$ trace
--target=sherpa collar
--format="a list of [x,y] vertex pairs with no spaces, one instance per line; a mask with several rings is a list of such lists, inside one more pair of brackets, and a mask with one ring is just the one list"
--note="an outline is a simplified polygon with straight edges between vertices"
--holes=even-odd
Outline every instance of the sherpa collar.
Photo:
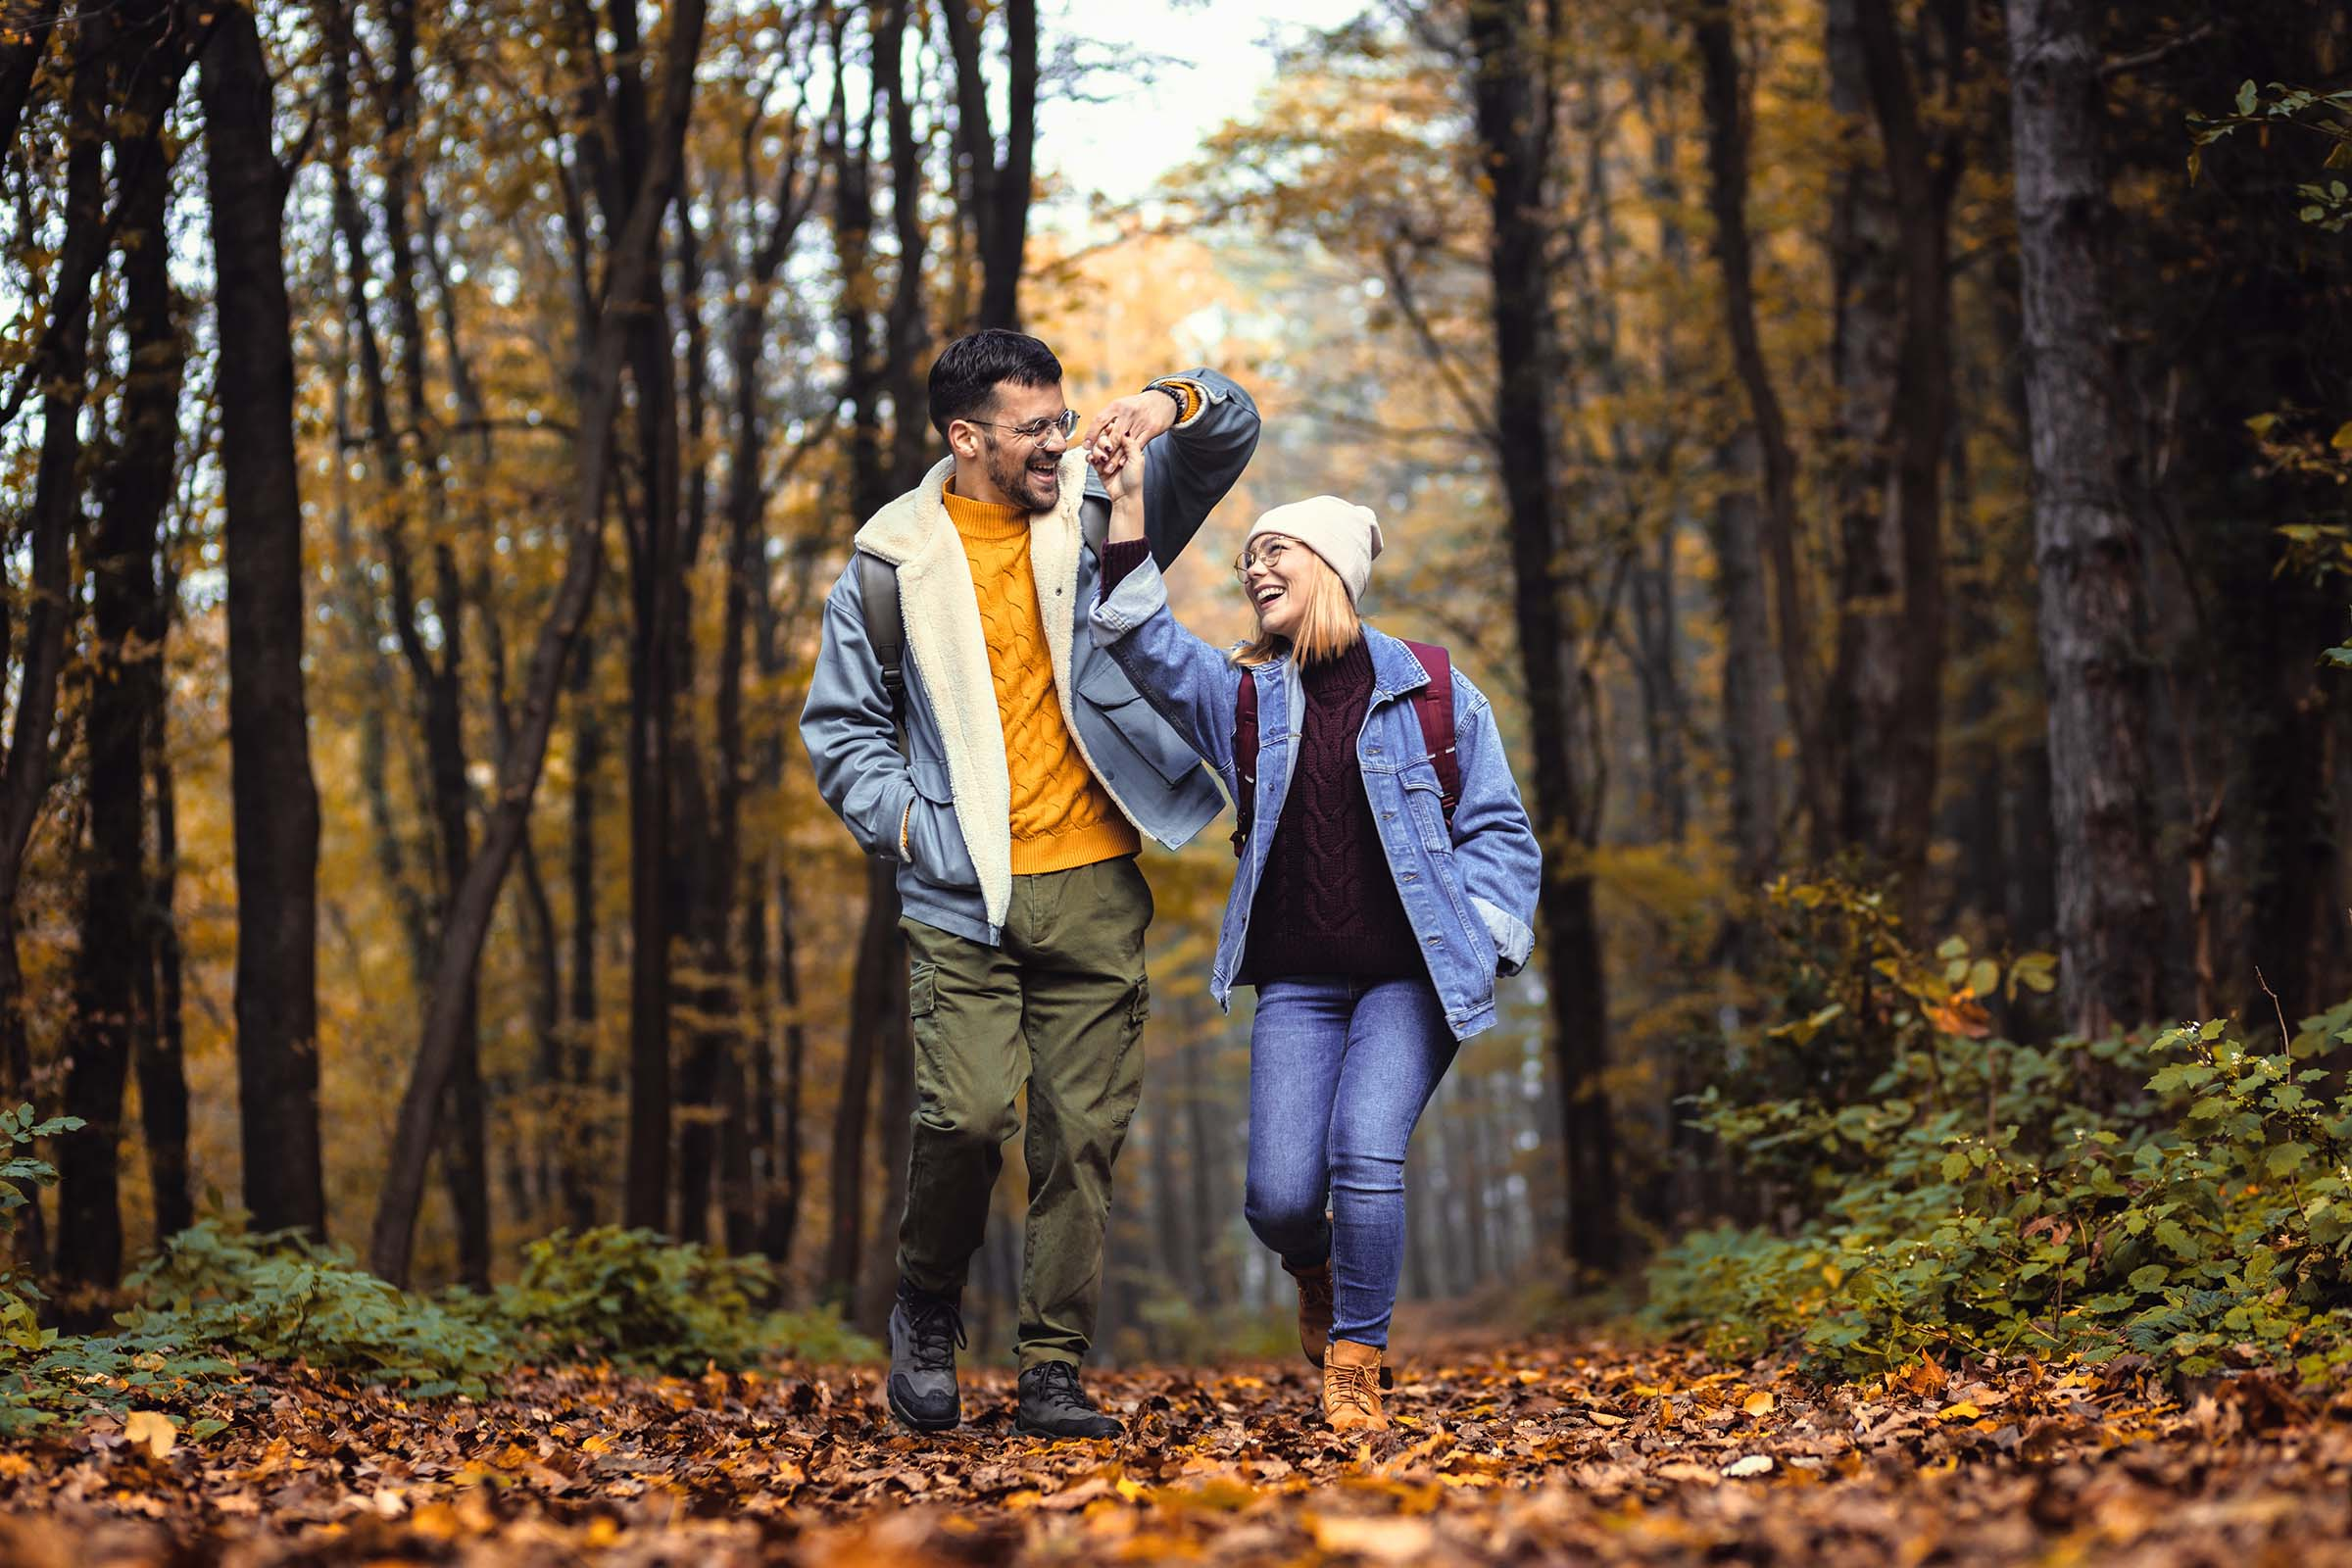
[[[917,487],[885,506],[858,531],[857,547],[896,566],[909,662],[920,673],[922,690],[941,731],[956,821],[979,876],[986,919],[993,929],[1004,925],[1010,904],[1010,779],[986,642],[965,550],[942,500],[955,466],[952,456],[933,466]],[[1074,446],[1062,459],[1059,501],[1052,511],[1031,515],[1031,566],[1059,707],[1079,752],[1099,781],[1103,775],[1089,754],[1073,710],[1073,669],[1085,459]],[[1123,814],[1133,815],[1111,791]]]

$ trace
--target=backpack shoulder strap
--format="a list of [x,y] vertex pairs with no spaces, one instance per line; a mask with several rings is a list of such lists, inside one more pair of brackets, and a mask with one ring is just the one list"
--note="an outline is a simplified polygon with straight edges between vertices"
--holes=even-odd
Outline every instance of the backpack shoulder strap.
[[1251,822],[1255,772],[1259,749],[1258,697],[1254,670],[1244,667],[1237,696],[1234,741],[1234,760],[1238,790],[1235,806],[1237,825],[1231,836],[1237,859],[1244,854]]
[[905,632],[896,568],[892,564],[866,551],[857,553],[863,622],[868,641],[877,658],[894,723],[903,721],[905,685],[904,672]]
[[1406,642],[1430,678],[1413,700],[1425,746],[1439,780],[1445,819],[1450,829],[1460,791],[1460,772],[1455,738],[1452,682],[1449,654],[1443,647],[1415,642]]

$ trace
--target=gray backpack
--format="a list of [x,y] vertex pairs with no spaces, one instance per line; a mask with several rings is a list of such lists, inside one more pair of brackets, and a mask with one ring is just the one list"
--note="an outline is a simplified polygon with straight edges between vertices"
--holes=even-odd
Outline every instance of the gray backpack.
[[[857,556],[866,636],[880,664],[882,680],[895,725],[904,726],[904,665],[906,637],[896,568],[891,563],[861,550]],[[1107,534],[1109,512],[1107,499],[1090,495],[1082,498],[1081,520],[1083,542],[1100,556]]]

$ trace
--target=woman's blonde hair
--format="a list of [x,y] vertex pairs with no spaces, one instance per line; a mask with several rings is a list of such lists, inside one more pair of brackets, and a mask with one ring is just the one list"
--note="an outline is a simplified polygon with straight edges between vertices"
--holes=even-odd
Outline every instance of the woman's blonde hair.
[[[1295,636],[1286,638],[1265,631],[1261,623],[1258,634],[1235,653],[1233,662],[1244,667],[1255,667],[1277,659],[1286,648],[1292,649],[1303,666],[1338,658],[1361,637],[1361,623],[1343,580],[1320,556],[1301,542],[1284,535],[1262,534],[1258,538],[1275,538],[1311,561],[1303,583],[1292,591],[1304,591],[1305,605]],[[1247,553],[1236,558],[1234,568],[1248,590]]]

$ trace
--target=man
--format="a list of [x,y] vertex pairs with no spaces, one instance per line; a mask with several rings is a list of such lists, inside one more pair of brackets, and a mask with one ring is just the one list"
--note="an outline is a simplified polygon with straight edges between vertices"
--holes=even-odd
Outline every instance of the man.
[[[866,852],[896,860],[907,945],[916,1096],[886,1393],[896,1418],[919,1432],[960,1423],[955,1352],[963,1340],[958,1299],[1025,1083],[1030,1198],[1017,1334],[1020,1431],[1056,1437],[1115,1437],[1122,1428],[1087,1396],[1076,1373],[1095,1329],[1112,1167],[1140,1094],[1148,989],[1142,954],[1152,896],[1135,862],[1143,833],[1176,848],[1218,814],[1224,803],[1212,778],[1086,633],[1107,499],[1086,462],[1054,354],[1035,337],[994,328],[950,344],[929,372],[929,413],[952,454],[858,530],[858,551],[891,569],[905,636],[898,713],[875,643],[898,641],[867,601],[873,567],[854,559],[830,594],[802,729],[819,790]],[[1254,403],[1231,380],[1199,368],[1111,403],[1092,423],[1087,440],[1142,440],[1153,553],[1163,565],[1180,552],[1249,463],[1260,429]]]

